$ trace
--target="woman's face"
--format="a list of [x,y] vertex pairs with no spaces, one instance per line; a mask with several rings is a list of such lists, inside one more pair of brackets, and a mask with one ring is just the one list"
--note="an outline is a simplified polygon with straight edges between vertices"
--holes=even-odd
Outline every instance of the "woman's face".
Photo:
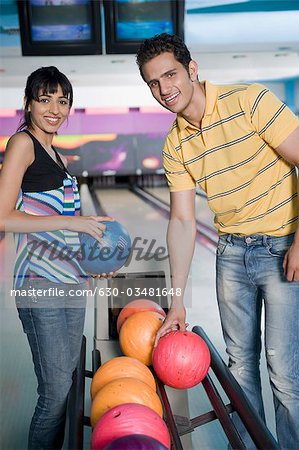
[[68,116],[70,109],[68,98],[64,96],[60,85],[58,85],[56,93],[44,93],[41,89],[39,93],[38,101],[32,100],[29,105],[30,116],[31,120],[31,127],[42,131],[48,134],[52,134],[56,132]]

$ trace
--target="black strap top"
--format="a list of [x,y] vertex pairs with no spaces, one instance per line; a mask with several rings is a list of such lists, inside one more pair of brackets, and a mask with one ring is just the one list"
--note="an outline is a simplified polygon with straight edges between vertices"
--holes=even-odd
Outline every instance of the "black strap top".
[[35,158],[32,164],[27,169],[24,175],[21,187],[23,192],[40,192],[55,189],[63,185],[63,180],[66,176],[67,169],[65,167],[59,155],[53,146],[52,147],[56,155],[57,161],[56,163],[51,156],[47,152],[40,143],[27,129],[23,131],[30,136],[33,142]]

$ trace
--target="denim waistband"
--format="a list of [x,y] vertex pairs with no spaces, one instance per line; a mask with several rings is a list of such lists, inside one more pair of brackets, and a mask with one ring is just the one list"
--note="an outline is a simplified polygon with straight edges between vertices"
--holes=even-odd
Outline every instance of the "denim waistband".
[[220,236],[220,239],[225,241],[229,243],[233,243],[241,245],[242,244],[249,246],[250,245],[270,245],[278,241],[283,241],[291,243],[294,237],[294,233],[288,235],[276,237],[277,236],[255,234],[255,235],[240,236],[232,234],[224,234]]

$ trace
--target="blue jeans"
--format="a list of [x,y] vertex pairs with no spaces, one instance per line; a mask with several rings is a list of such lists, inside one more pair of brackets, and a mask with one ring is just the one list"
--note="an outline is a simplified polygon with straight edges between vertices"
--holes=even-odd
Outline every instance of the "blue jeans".
[[[30,426],[28,448],[32,450],[60,450],[63,444],[66,413],[67,399],[72,382],[72,377],[79,359],[84,326],[86,295],[77,291],[86,289],[86,284],[58,284],[43,280],[27,280],[22,288],[22,294],[27,293],[27,295],[16,295],[16,302],[18,313],[29,342],[38,383],[38,400]],[[33,289],[44,290],[41,295],[31,295]],[[60,290],[59,296],[53,296],[55,288]],[[73,296],[75,290],[77,295]],[[47,290],[52,288],[52,292]]]
[[[293,241],[293,236],[275,237],[258,235],[243,237],[232,235],[224,235],[219,238],[217,253],[217,295],[224,338],[226,343],[230,369],[256,411],[265,419],[261,390],[260,369],[261,335],[261,310],[263,298],[265,313],[265,347],[268,372],[273,394],[276,417],[276,428],[279,445],[283,450],[299,449],[299,282],[287,282],[283,272],[283,257]],[[252,449],[256,448],[239,420],[235,418],[236,424],[247,448]]]

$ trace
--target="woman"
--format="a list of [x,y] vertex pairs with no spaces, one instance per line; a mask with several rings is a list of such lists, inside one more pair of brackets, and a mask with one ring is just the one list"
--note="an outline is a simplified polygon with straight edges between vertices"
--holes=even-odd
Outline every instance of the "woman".
[[61,449],[63,443],[67,398],[72,382],[72,376],[78,362],[83,332],[85,312],[85,298],[82,291],[86,286],[86,275],[82,270],[76,257],[79,247],[78,232],[85,232],[100,240],[105,226],[100,222],[109,219],[105,217],[80,217],[80,203],[76,179],[70,175],[65,166],[65,161],[52,146],[52,139],[69,114],[73,99],[72,87],[66,76],[55,67],[44,67],[35,71],[28,77],[25,92],[24,121],[8,143],[0,176],[0,230],[15,232],[17,254],[14,272],[15,288],[21,290],[23,294],[16,297],[19,316],[28,339],[31,350],[38,383],[38,399],[29,432],[29,450]]

